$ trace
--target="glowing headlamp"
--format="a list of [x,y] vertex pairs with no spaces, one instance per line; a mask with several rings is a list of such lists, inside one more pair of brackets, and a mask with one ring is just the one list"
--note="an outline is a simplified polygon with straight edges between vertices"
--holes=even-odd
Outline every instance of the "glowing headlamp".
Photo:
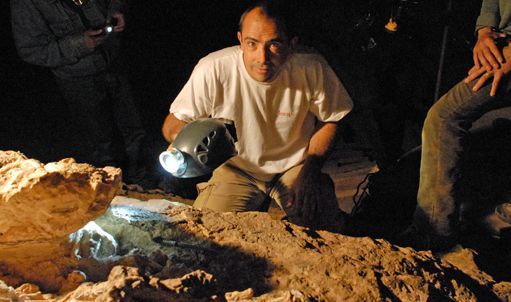
[[174,175],[178,177],[182,176],[185,172],[187,168],[187,162],[184,157],[182,153],[178,150],[173,148],[169,151],[165,151],[161,153],[159,157],[160,163],[165,170]]
[[202,118],[194,121],[183,127],[175,139],[172,145],[172,149],[161,153],[159,157],[160,163],[164,169],[176,177],[183,178],[189,178],[201,176],[208,174],[231,157],[237,154],[235,143],[237,139],[233,121],[224,119],[210,118]]

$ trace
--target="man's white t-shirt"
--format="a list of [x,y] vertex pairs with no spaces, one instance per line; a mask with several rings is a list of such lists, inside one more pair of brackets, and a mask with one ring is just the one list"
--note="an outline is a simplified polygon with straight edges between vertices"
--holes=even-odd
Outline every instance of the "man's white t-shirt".
[[209,117],[230,119],[234,121],[238,138],[237,144],[238,156],[232,159],[237,166],[258,179],[269,180],[274,174],[283,172],[301,163],[305,157],[310,139],[315,131],[316,119],[325,122],[334,122],[343,118],[351,109],[353,105],[350,97],[342,84],[323,58],[317,54],[292,53],[285,61],[275,78],[269,83],[255,81],[248,73],[243,62],[242,51],[239,46],[233,46],[212,53],[201,59],[194,69],[190,78],[171,105],[170,111],[179,119],[187,123],[199,118]]

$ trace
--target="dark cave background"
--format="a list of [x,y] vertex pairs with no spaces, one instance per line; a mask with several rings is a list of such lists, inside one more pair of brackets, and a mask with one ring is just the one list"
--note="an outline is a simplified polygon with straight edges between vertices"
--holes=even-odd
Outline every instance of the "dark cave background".
[[[358,107],[362,106],[364,96],[377,92],[375,115],[388,148],[397,154],[410,150],[395,170],[388,170],[373,181],[373,195],[383,202],[369,203],[366,217],[372,227],[369,231],[375,234],[375,228],[387,222],[394,223],[409,206],[413,212],[418,181],[418,170],[420,155],[415,147],[420,145],[420,132],[425,114],[434,101],[436,85],[440,96],[464,77],[471,66],[475,22],[480,10],[481,0],[282,0],[291,7],[292,15],[303,44],[314,47],[325,56],[346,86]],[[160,130],[171,102],[185,83],[198,60],[212,51],[237,44],[236,33],[239,16],[252,1],[246,0],[162,0],[142,1],[130,0],[130,9],[127,15],[127,27],[123,35],[130,79],[148,135],[145,147],[147,165],[156,179],[165,176],[157,161],[158,154],[167,147]],[[16,54],[10,27],[9,1],[0,1],[0,29],[1,33],[0,54],[0,150],[17,150],[42,162],[56,161],[66,157],[75,157],[80,163],[90,148],[69,114],[69,109],[60,95],[50,70],[22,62]],[[511,122],[503,120],[493,133],[475,132],[475,142],[470,148],[465,172],[466,198],[491,202],[509,200],[508,183],[511,165],[509,156],[501,156],[510,152]],[[502,261],[509,253],[508,241],[490,244],[485,240],[476,247],[487,270],[499,278],[509,278],[509,261]],[[391,35],[384,28],[390,16],[400,13],[399,30]],[[343,135],[343,141],[353,143],[362,135],[348,124]],[[436,81],[445,29],[448,28],[441,81]],[[193,186],[184,186],[188,193],[194,194]],[[391,217],[384,218],[381,213],[390,213]],[[379,184],[383,192],[379,194]]]
[[[463,77],[470,66],[474,24],[480,8],[480,0],[452,0],[452,10],[448,12],[448,0],[402,0],[360,1],[334,0],[300,1],[286,1],[290,6],[302,42],[320,51],[329,61],[354,97],[368,89],[378,90],[380,107],[377,113],[391,143],[399,146],[402,151],[419,144],[418,137],[424,116],[433,101],[443,33],[447,24],[448,34],[440,91],[440,95]],[[161,135],[160,128],[171,102],[185,83],[198,60],[208,53],[237,43],[236,33],[239,16],[252,1],[228,0],[200,1],[196,0],[152,1],[131,1],[124,38],[124,42],[131,81],[148,134],[146,148],[148,162],[156,167],[156,155],[167,146]],[[65,157],[75,157],[79,162],[88,147],[68,114],[69,110],[60,95],[50,70],[22,62],[18,57],[12,39],[8,1],[1,1],[1,31],[2,35],[1,80],[0,150],[18,150],[43,162],[55,161]],[[399,12],[400,17],[398,33],[390,34],[383,29],[391,14]],[[408,128],[414,128],[411,135],[405,135],[401,144],[402,135],[396,135],[398,142],[391,142],[395,132]],[[347,128],[345,141],[353,141],[353,130]],[[376,75],[374,82],[364,81],[365,74]],[[406,124],[395,123],[406,120]]]

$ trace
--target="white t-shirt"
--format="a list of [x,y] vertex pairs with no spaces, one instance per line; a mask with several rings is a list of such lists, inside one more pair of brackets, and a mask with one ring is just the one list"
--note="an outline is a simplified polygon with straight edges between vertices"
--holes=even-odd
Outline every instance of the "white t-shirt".
[[201,59],[194,69],[190,78],[171,105],[170,110],[177,118],[185,122],[190,122],[198,118],[208,117],[229,119],[234,121],[238,138],[236,146],[239,154],[233,160],[237,166],[259,179],[268,180],[276,173],[280,173],[301,163],[305,157],[310,139],[315,131],[316,119],[327,122],[335,122],[344,117],[352,108],[352,101],[345,88],[323,58],[317,54],[294,53],[289,56],[274,79],[268,83],[255,81],[248,73],[243,62],[241,47],[233,46],[212,53]]

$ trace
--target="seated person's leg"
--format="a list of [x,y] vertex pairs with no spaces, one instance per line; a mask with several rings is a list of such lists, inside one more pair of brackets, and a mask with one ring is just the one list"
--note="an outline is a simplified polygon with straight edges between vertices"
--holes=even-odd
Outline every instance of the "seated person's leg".
[[253,211],[260,210],[263,204],[266,199],[266,195],[264,191],[264,183],[255,179],[235,166],[229,160],[215,170],[211,178],[208,182],[198,184],[197,187],[199,194],[193,205],[194,207],[202,209],[206,208],[221,212],[230,212]]
[[467,85],[461,81],[446,94],[429,110],[422,133],[422,152],[420,174],[420,182],[418,196],[418,204],[413,223],[420,229],[434,236],[449,237],[453,235],[458,221],[459,200],[456,199],[456,187],[458,179],[462,155],[468,135],[468,131],[474,121],[489,110],[502,106],[502,97],[490,97],[490,84],[475,92],[471,91],[473,83]]

